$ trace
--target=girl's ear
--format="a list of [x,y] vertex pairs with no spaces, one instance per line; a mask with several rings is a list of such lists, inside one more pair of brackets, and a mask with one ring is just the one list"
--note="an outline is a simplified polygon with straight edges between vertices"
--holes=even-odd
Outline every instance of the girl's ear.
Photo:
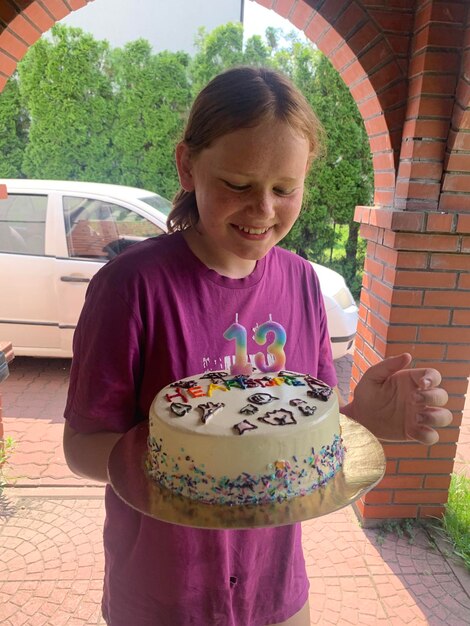
[[181,186],[185,191],[189,192],[194,191],[194,184],[192,174],[192,165],[190,152],[186,142],[181,142],[177,144],[175,153],[176,159],[176,165]]

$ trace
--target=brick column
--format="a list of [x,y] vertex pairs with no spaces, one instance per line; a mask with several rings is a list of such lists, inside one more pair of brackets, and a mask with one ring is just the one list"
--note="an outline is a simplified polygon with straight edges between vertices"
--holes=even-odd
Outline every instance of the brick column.
[[383,358],[407,351],[413,356],[413,367],[436,367],[443,375],[443,385],[450,397],[448,406],[454,413],[453,425],[440,431],[440,442],[430,448],[417,443],[384,444],[387,461],[386,475],[378,487],[358,502],[357,509],[365,521],[384,518],[425,517],[442,515],[452,472],[470,370],[470,214],[397,211],[358,206],[355,218],[361,222],[361,235],[368,241],[361,300],[357,344],[352,375],[354,385],[368,367]]
[[401,145],[397,161],[395,185],[390,208],[357,207],[355,218],[361,225],[361,234],[368,242],[360,310],[360,321],[353,373],[353,386],[368,366],[382,358],[406,351],[413,356],[413,367],[436,367],[443,375],[443,386],[449,393],[449,407],[453,413],[453,425],[440,431],[440,442],[431,448],[414,443],[386,444],[387,469],[386,476],[376,489],[358,502],[357,509],[365,522],[385,518],[441,516],[443,512],[454,461],[470,371],[470,90],[468,74],[470,35],[470,13],[468,3],[450,3],[437,0],[416,0],[408,69],[408,89],[405,120],[401,129]]

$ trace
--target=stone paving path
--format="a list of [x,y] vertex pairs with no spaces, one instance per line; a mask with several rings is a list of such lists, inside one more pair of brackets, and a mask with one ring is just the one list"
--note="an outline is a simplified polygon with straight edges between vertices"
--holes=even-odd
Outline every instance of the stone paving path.
[[[69,361],[18,358],[13,362],[11,376],[2,386],[5,432],[17,441],[17,448],[11,459],[9,474],[15,485],[7,488],[0,505],[0,623],[5,626],[103,626],[100,609],[103,568],[102,529],[104,514],[102,486],[73,476],[66,467],[61,448],[62,415],[68,378]],[[413,539],[375,529],[363,530],[351,507],[303,524],[304,548],[310,583],[311,625],[391,625],[470,626],[470,575],[444,554],[445,548],[440,541],[435,547],[426,530],[416,527]],[[346,358],[336,363],[343,393],[349,381],[350,360]],[[461,433],[466,437],[462,451],[462,467],[468,467],[470,437],[467,416]]]

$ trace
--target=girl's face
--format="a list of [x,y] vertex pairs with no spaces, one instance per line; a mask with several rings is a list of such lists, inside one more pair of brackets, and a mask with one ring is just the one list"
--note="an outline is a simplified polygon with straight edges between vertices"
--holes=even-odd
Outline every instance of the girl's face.
[[294,131],[285,122],[269,119],[252,128],[240,129],[220,137],[195,157],[191,157],[185,144],[179,144],[177,151],[177,163],[182,187],[188,191],[195,191],[199,213],[199,221],[195,227],[185,232],[186,239],[195,254],[209,267],[226,276],[239,277],[248,275],[254,268],[256,261],[260,259],[289,232],[300,212],[309,152],[309,143],[307,139]]

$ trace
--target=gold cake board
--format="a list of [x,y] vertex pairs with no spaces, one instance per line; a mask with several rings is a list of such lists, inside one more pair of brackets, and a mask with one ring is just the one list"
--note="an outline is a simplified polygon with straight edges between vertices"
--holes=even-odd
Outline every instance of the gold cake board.
[[229,505],[207,504],[178,495],[159,485],[148,477],[145,467],[147,452],[148,422],[141,423],[125,434],[118,442],[112,451],[109,459],[108,470],[111,485],[118,496],[131,507],[158,520],[179,525],[210,529],[241,529],[279,526],[304,521],[331,513],[351,504],[375,486],[383,477],[385,470],[385,456],[380,442],[365,428],[353,420],[342,415],[340,419],[343,440],[346,447],[345,459],[342,469],[327,484],[308,495],[296,497],[279,503],[274,502],[251,505]]

